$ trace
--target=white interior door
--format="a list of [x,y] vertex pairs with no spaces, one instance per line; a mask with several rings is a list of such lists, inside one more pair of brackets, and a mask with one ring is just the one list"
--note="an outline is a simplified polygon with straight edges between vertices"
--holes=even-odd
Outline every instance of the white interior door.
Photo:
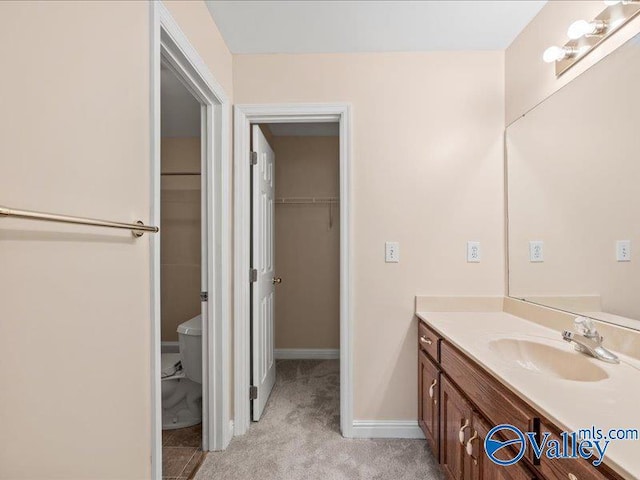
[[257,164],[253,165],[252,187],[252,267],[257,273],[252,284],[252,381],[255,393],[252,405],[252,421],[259,421],[275,382],[274,339],[274,176],[275,155],[259,127],[255,124],[252,128],[253,151],[257,154]]

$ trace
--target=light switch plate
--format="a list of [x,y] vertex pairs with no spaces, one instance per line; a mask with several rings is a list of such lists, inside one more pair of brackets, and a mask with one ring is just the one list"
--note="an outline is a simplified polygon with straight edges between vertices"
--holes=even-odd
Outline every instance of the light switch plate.
[[467,263],[479,263],[481,260],[481,247],[479,241],[467,241]]
[[616,258],[618,262],[631,262],[631,240],[620,240],[616,242]]
[[530,262],[535,263],[539,263],[544,262],[544,241],[529,241],[529,252]]
[[385,242],[385,263],[399,263],[399,257],[400,253],[399,248],[399,242],[393,242],[387,241],[389,242]]

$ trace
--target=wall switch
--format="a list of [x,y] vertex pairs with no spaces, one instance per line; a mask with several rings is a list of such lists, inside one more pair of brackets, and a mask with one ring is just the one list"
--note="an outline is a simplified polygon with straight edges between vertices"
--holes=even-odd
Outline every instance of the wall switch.
[[618,262],[631,262],[631,240],[620,240],[616,242],[616,258]]
[[544,262],[544,241],[529,241],[529,252],[530,262],[537,263]]
[[385,263],[399,263],[399,257],[400,253],[399,248],[399,242],[385,242]]
[[479,263],[481,260],[481,251],[480,242],[476,241],[467,241],[467,263]]

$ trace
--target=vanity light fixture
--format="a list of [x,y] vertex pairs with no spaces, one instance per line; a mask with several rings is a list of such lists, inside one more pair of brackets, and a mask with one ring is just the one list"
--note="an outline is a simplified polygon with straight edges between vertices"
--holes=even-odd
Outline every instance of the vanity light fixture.
[[562,46],[554,46],[547,48],[543,54],[543,60],[548,63],[554,63],[556,77],[560,76],[592,51],[601,43],[612,35],[620,28],[640,13],[640,0],[608,0],[604,2],[607,7],[591,21],[579,20],[572,23],[568,30],[569,41]]
[[571,24],[568,30],[567,34],[570,39],[576,40],[584,36],[592,36],[605,35],[607,28],[607,22],[600,20],[589,22],[585,20],[578,20]]

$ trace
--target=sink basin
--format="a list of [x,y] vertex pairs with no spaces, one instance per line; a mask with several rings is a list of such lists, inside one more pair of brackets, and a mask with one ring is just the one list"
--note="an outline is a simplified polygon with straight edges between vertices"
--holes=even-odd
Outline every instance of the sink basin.
[[526,370],[570,381],[591,382],[601,381],[609,377],[607,372],[592,360],[580,353],[576,352],[570,347],[560,342],[556,347],[551,340],[526,339],[522,338],[501,338],[489,341],[489,347],[503,359],[513,363]]

